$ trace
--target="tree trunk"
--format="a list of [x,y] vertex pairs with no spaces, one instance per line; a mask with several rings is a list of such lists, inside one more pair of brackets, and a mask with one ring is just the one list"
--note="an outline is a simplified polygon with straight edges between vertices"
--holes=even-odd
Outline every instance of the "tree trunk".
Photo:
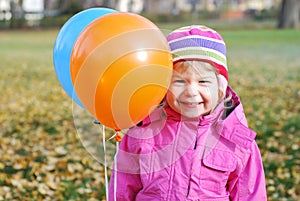
[[196,9],[196,7],[198,0],[192,0],[190,1],[191,5],[191,13],[193,13],[193,14],[197,12]]
[[18,1],[18,2],[11,0],[9,1],[10,5],[11,18],[10,21],[10,27],[11,29],[16,28],[21,28],[24,24],[25,20],[24,15],[24,11],[22,7],[22,1]]
[[143,0],[143,4],[142,13],[147,13],[149,9],[148,8],[148,0]]
[[299,23],[300,7],[300,1],[298,0],[282,0],[281,6],[281,10],[278,24],[278,28],[281,29],[294,28],[294,29],[299,27]]
[[133,12],[133,7],[134,3],[133,0],[129,0],[128,3],[128,12]]
[[103,6],[106,7],[110,7],[110,1],[108,0],[104,0],[103,2]]

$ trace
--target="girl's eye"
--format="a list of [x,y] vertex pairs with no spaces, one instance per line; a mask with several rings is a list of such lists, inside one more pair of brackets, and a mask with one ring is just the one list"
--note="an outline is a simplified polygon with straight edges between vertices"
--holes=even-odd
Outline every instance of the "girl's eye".
[[185,82],[185,80],[174,80],[175,84],[176,83],[184,84]]

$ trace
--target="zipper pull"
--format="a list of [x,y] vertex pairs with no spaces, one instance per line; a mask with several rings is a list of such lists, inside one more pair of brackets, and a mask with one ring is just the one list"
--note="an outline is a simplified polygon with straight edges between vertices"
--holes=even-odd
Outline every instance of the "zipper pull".
[[197,147],[197,140],[198,142],[197,138],[197,136],[195,142],[194,147],[194,151]]
[[190,179],[189,181],[187,190],[186,197],[187,198],[188,198],[190,189]]

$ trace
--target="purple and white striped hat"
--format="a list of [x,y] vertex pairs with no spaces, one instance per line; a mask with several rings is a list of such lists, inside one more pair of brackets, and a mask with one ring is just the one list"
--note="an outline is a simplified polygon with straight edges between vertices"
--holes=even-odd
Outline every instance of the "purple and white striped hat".
[[211,64],[216,68],[218,75],[219,82],[223,91],[225,91],[227,87],[228,81],[228,72],[226,54],[226,46],[224,41],[219,33],[212,29],[202,25],[192,25],[179,28],[175,30],[168,34],[167,38],[171,51],[173,58],[173,63],[184,60],[199,60],[207,62]]

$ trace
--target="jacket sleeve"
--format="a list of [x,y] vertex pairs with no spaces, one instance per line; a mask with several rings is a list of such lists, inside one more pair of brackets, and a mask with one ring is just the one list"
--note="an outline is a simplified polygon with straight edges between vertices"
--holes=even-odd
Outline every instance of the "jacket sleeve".
[[133,150],[131,145],[128,141],[128,137],[129,136],[125,135],[120,144],[119,150],[115,157],[115,161],[113,162],[117,164],[117,172],[114,167],[110,178],[109,189],[109,198],[106,200],[113,201],[115,200],[120,201],[134,201],[137,194],[142,187],[140,176],[138,173],[139,165],[136,157],[131,157],[136,154],[132,154]]
[[229,185],[230,197],[232,201],[267,201],[267,197],[265,179],[263,167],[260,152],[257,145],[254,140],[250,149],[249,157],[246,157],[247,159],[242,166],[240,172],[238,173],[230,180]]

